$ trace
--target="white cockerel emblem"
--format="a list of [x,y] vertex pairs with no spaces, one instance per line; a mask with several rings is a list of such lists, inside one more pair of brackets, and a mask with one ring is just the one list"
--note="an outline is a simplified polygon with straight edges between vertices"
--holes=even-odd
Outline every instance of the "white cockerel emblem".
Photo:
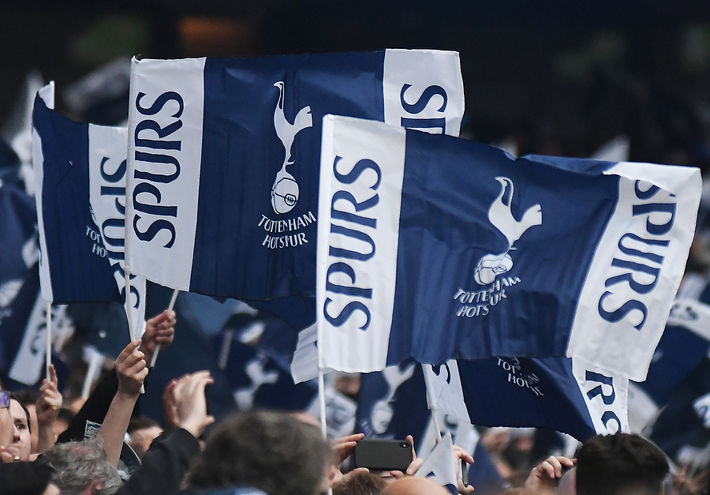
[[497,276],[509,271],[513,265],[512,259],[508,253],[512,249],[515,242],[531,227],[542,224],[542,212],[540,204],[533,205],[526,210],[520,220],[514,217],[511,210],[514,191],[513,181],[506,177],[495,177],[501,185],[501,191],[492,203],[488,212],[488,218],[492,225],[506,238],[508,246],[503,252],[487,254],[480,259],[477,265],[474,276],[476,282],[481,285],[485,285],[494,281]]
[[296,115],[293,123],[289,122],[286,117],[284,111],[285,85],[283,81],[278,81],[273,85],[279,89],[279,96],[274,113],[274,128],[279,139],[282,143],[285,151],[285,157],[281,168],[277,174],[271,190],[271,200],[274,211],[278,214],[284,214],[293,209],[297,203],[299,195],[299,187],[293,176],[287,170],[287,166],[293,164],[292,157],[292,147],[296,134],[306,128],[312,127],[312,118],[310,106],[302,107]]

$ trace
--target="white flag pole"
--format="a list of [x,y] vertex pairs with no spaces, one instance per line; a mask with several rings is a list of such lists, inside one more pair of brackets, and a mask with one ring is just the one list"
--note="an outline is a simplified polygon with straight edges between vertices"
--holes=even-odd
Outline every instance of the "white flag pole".
[[[177,297],[180,291],[178,289],[174,289],[168,308],[167,307],[168,311],[172,311],[176,302]],[[149,367],[151,368],[155,366],[159,352],[161,347],[160,343],[158,343],[153,354]]]
[[50,378],[51,352],[52,347],[51,326],[52,321],[51,314],[51,302],[48,301],[46,304],[46,345],[45,368],[45,374],[48,382]]
[[[133,310],[131,302],[130,270],[126,263],[124,266],[125,290],[125,309],[127,316],[129,331],[130,339],[132,343],[136,338],[135,330],[133,323]],[[144,385],[141,385],[141,394],[145,394],[145,389]]]

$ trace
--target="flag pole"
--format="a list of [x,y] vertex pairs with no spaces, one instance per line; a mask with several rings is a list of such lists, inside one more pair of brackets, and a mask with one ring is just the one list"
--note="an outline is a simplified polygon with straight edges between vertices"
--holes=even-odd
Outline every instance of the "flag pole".
[[[432,406],[433,402],[432,398],[429,384],[429,380],[425,380],[425,388],[428,408],[429,408],[432,419],[432,421],[435,431],[437,443],[442,439],[441,430],[438,417],[437,410]],[[421,366],[426,378],[426,372],[424,368],[425,365],[422,362]]]
[[[130,273],[130,269],[127,264],[124,264],[125,293],[125,309],[127,316],[129,330],[130,340],[132,342],[136,340],[136,336],[134,327],[133,322],[133,309],[130,300],[131,296]],[[143,394],[145,393],[145,388],[142,383],[140,393]]]
[[51,354],[52,339],[51,332],[52,317],[51,319],[51,302],[47,301],[46,310],[46,345],[45,368],[45,372],[46,378],[49,382],[50,376]]
[[[178,289],[174,289],[172,295],[168,308],[167,307],[168,311],[172,311],[176,302],[177,297],[180,291]],[[149,367],[152,368],[155,366],[157,359],[159,353],[162,345],[158,343],[153,354]]]

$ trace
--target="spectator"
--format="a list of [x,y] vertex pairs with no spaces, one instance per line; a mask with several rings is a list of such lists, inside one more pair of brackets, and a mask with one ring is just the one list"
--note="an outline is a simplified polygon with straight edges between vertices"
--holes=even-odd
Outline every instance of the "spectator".
[[662,493],[663,480],[670,469],[665,455],[659,448],[647,440],[636,434],[619,433],[606,436],[597,435],[586,441],[578,452],[576,475],[576,495],[620,495],[624,494],[645,495],[658,495]]
[[252,411],[228,416],[217,426],[209,437],[205,448],[188,475],[189,493],[207,493],[211,490],[241,486],[258,488],[270,495],[315,495],[323,485],[325,478],[325,471],[332,461],[332,450],[316,428],[286,414],[264,411]]
[[37,462],[48,466],[53,469],[52,482],[57,485],[63,495],[76,495],[85,493],[95,495],[113,495],[121,486],[121,481],[116,468],[108,458],[100,436],[93,439],[58,444],[42,455]]
[[21,403],[12,397],[9,406],[9,411],[13,427],[13,432],[12,443],[7,447],[12,455],[12,461],[30,461],[31,448],[30,417],[29,413],[25,407],[20,404]]
[[129,444],[141,459],[149,448],[152,442],[163,433],[163,430],[157,422],[150,418],[143,416],[140,416],[131,418],[127,432],[130,438]]
[[404,477],[395,481],[390,484],[382,491],[382,495],[448,495],[449,493],[445,488],[432,481],[427,478]]
[[369,472],[358,472],[350,476],[346,476],[333,486],[333,495],[379,495],[385,487],[386,483],[381,477]]
[[15,495],[57,495],[60,493],[58,487],[50,481],[52,473],[52,469],[48,466],[30,462],[14,462],[0,465],[0,486],[3,492]]

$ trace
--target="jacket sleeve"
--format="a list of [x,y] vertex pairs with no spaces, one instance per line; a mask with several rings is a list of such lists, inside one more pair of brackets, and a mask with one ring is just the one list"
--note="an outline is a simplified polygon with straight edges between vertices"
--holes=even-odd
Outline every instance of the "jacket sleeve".
[[199,441],[184,429],[176,429],[165,437],[154,441],[142,460],[142,465],[115,495],[139,495],[170,494],[178,492],[191,461],[199,451]]
[[118,388],[118,379],[115,370],[111,370],[111,372],[106,374],[99,382],[90,396],[76,415],[72,419],[68,428],[58,438],[57,443],[62,443],[72,441],[79,441],[83,440],[86,426],[86,420],[101,424]]

